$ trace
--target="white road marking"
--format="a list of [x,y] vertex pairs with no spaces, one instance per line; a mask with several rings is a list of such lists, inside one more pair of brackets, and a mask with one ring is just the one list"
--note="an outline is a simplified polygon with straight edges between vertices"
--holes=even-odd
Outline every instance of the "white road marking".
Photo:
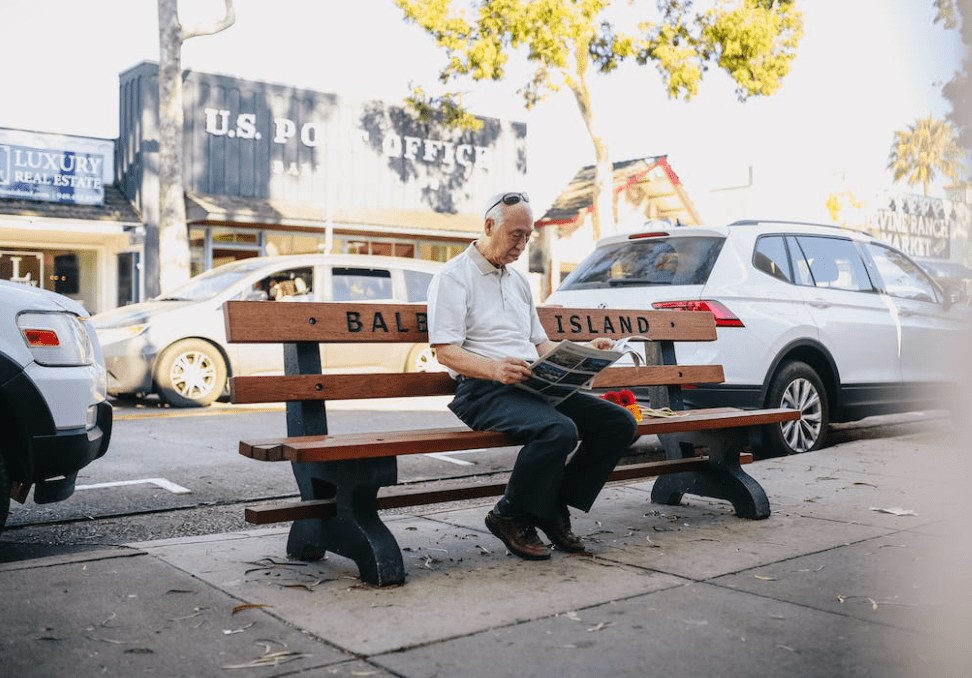
[[149,478],[145,479],[100,483],[88,485],[76,485],[75,490],[90,489],[97,489],[142,484],[153,484],[174,494],[188,494],[192,491],[175,483],[163,478]]
[[431,457],[443,461],[463,466],[474,465],[474,463],[459,459],[455,459],[450,455],[465,454],[482,452],[486,450],[482,449],[473,449],[457,451],[445,453],[427,453],[423,456]]

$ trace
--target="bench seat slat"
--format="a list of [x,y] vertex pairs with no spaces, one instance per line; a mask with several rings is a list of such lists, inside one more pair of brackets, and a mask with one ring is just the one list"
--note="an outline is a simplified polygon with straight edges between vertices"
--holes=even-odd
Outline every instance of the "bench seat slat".
[[[411,490],[402,486],[382,488],[379,492],[376,503],[379,510],[499,496],[505,491],[506,483],[506,482],[460,485],[434,490]],[[245,520],[252,524],[263,525],[312,518],[326,518],[336,516],[336,501],[330,500],[276,502],[268,505],[245,507]],[[610,476],[609,481],[624,481],[654,477],[667,473],[700,470],[709,462],[705,456],[687,459],[663,460],[618,466]],[[750,453],[740,455],[740,464],[751,463],[753,458]]]
[[[432,373],[409,373],[347,374],[235,377],[231,379],[232,400],[236,403],[258,403],[309,400],[345,400],[379,398],[451,395],[455,392],[455,383],[446,372]],[[635,367],[611,367],[599,374],[592,385],[596,388],[628,388],[677,384],[721,383],[724,379],[722,365],[654,365]]]
[[[265,461],[315,462],[439,452],[519,445],[515,439],[505,434],[491,431],[473,431],[463,427],[296,437],[240,442],[240,453],[244,456]],[[761,425],[799,419],[799,411],[786,409],[744,410],[730,408],[717,408],[704,410],[691,410],[685,415],[659,418],[648,417],[638,425],[638,435],[646,435]]]

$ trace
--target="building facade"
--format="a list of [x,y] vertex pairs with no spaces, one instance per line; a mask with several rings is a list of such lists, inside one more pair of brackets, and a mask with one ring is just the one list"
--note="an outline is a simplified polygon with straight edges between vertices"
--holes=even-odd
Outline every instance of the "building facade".
[[139,298],[138,260],[141,255],[142,217],[115,186],[115,140],[6,129],[0,129],[0,279],[11,280],[61,293],[79,301],[92,313],[128,303]]
[[[522,123],[483,119],[480,131],[460,130],[421,120],[403,107],[383,103],[347,101],[338,95],[187,70],[184,74],[184,133],[183,164],[192,275],[239,258],[273,254],[328,252],[392,255],[444,261],[461,251],[482,229],[482,207],[491,194],[522,185],[526,172],[526,127]],[[118,142],[118,183],[123,193],[143,215],[146,229],[145,280],[158,280],[158,65],[145,61],[120,75],[120,136]]]

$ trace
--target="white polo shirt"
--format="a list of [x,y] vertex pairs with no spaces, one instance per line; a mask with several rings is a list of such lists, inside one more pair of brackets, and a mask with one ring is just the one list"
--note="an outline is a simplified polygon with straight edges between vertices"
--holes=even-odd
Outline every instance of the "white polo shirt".
[[536,345],[548,340],[534,306],[528,279],[521,271],[507,267],[495,268],[472,243],[464,253],[450,260],[434,277],[430,284],[428,295],[428,330],[431,344],[455,344],[475,354],[489,359],[500,360],[508,356],[515,357],[531,362],[538,357]]

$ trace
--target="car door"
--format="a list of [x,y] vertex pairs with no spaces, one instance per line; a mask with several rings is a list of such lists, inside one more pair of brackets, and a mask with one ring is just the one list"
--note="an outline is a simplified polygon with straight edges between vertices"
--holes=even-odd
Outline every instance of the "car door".
[[[289,303],[314,301],[316,285],[315,280],[314,267],[305,265],[297,267],[292,266],[273,271],[248,284],[238,298],[248,300],[257,300],[276,303]],[[234,351],[234,374],[239,376],[283,373],[283,352],[280,344],[228,344],[229,350]]]
[[962,310],[946,304],[942,293],[919,266],[898,250],[878,243],[867,243],[865,249],[877,271],[882,289],[894,311],[894,317],[900,332],[902,379],[910,393],[926,384],[934,386],[958,381],[958,374],[965,374],[957,365],[967,351],[959,351],[965,326]]
[[[376,304],[397,303],[395,291],[396,277],[401,273],[396,269],[363,265],[331,265],[328,269],[327,297],[329,301],[348,303],[350,307],[365,308]],[[347,372],[378,372],[387,371],[400,372],[405,364],[407,348],[402,345],[375,343],[359,343],[355,344],[325,344],[322,349],[324,371]]]
[[841,404],[847,406],[896,399],[901,380],[901,338],[899,328],[893,319],[893,305],[875,288],[858,247],[851,239],[826,236],[790,235],[787,241],[794,259],[798,284],[808,309],[820,333],[820,340],[834,357],[841,383]]

